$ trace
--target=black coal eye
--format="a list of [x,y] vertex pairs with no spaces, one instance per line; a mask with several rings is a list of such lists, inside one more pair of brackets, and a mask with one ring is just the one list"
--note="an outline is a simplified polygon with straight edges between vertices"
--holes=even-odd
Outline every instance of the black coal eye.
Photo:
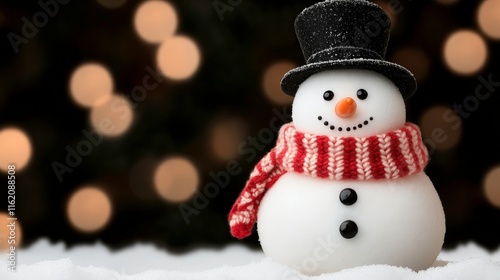
[[357,93],[358,95],[359,100],[364,100],[368,97],[368,93],[367,91],[363,89],[359,89]]
[[329,91],[325,91],[323,95],[324,100],[329,101],[331,101],[334,97],[334,93],[332,91],[328,90]]
[[357,97],[361,100],[365,100],[368,96],[368,92],[364,89],[359,89],[357,92]]

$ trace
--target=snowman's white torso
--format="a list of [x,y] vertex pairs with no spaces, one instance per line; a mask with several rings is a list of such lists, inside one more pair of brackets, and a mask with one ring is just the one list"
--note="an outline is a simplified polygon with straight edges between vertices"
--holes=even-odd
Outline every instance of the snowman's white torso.
[[[338,181],[311,177],[296,173],[285,173],[265,195],[259,207],[257,228],[261,245],[265,254],[277,261],[293,267],[306,274],[316,274],[335,271],[355,266],[373,264],[388,264],[407,267],[417,270],[426,268],[432,265],[441,250],[445,231],[443,207],[432,183],[424,173],[420,173],[396,180],[346,181]],[[358,233],[352,238],[346,239],[339,232],[340,225],[347,220],[353,221],[358,227]],[[351,205],[344,205],[338,196],[346,188],[353,189],[357,196],[356,202]]]

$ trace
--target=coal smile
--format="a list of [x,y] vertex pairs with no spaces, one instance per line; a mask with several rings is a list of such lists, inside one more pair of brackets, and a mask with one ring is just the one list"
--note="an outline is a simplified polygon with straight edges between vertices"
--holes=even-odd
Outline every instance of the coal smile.
[[348,131],[360,129],[369,124],[375,118],[371,117],[363,122],[351,127],[337,127],[331,124],[327,121],[323,121],[323,117],[322,116],[318,116],[318,120],[323,122],[324,125],[330,128],[330,130],[335,131],[333,130],[344,131]]

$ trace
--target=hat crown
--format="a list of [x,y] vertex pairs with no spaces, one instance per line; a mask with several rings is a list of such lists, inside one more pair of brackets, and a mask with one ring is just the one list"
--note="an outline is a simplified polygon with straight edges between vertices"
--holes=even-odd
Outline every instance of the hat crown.
[[302,82],[311,76],[321,71],[339,69],[362,69],[377,72],[390,79],[398,88],[405,99],[413,95],[417,87],[416,79],[410,71],[402,66],[384,59],[389,41],[391,22],[388,16],[380,6],[365,0],[324,0],[305,9],[298,15],[295,21],[295,30],[306,64],[291,70],[284,75],[281,81],[282,90],[289,95],[294,96]]
[[387,14],[377,4],[362,0],[328,0],[316,4],[302,11],[297,17],[295,21],[295,31],[305,59],[308,63],[336,59],[366,58],[381,59],[385,59],[385,56],[390,34],[390,27],[391,23]]

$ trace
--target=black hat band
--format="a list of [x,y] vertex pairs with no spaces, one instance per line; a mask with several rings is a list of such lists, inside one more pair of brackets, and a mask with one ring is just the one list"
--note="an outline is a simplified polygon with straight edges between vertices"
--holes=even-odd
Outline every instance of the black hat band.
[[320,51],[310,56],[307,62],[308,64],[313,63],[328,61],[334,60],[353,59],[357,59],[361,58],[365,59],[369,59],[384,60],[379,54],[374,51],[367,49],[360,48],[348,46],[343,46],[341,47],[335,47]]

